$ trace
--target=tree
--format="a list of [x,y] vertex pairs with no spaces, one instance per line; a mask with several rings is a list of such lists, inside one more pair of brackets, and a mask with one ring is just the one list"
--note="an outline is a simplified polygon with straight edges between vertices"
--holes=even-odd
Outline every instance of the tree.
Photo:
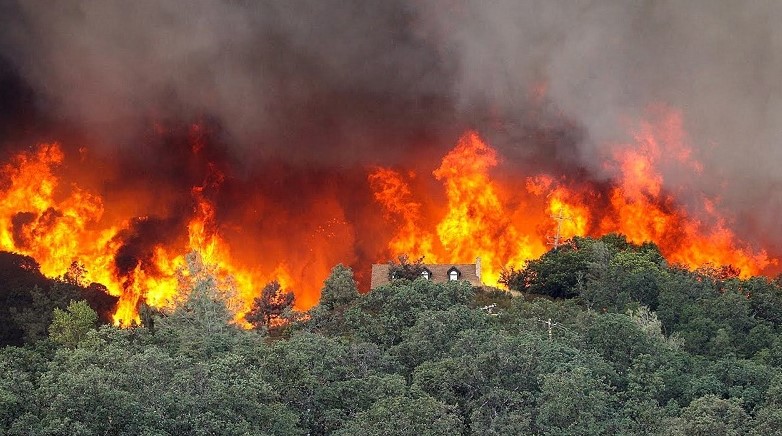
[[75,260],[70,264],[68,269],[61,279],[64,282],[76,286],[85,287],[89,284],[86,283],[87,271],[85,266],[81,263]]
[[268,328],[277,323],[281,323],[283,313],[292,307],[295,297],[292,291],[284,291],[281,287],[280,283],[276,281],[272,281],[265,286],[261,292],[261,296],[254,299],[252,308],[245,318],[256,329]]
[[627,374],[627,389],[622,393],[623,401],[622,415],[628,420],[628,430],[633,434],[658,434],[662,428],[665,416],[665,410],[661,406],[659,401],[665,388],[665,381],[662,376],[657,370],[658,365],[653,356],[647,354],[643,354],[636,357]]
[[583,282],[588,269],[589,251],[583,249],[581,245],[586,240],[577,239],[548,252],[538,259],[527,261],[523,269],[519,270],[512,268],[502,272],[500,282],[512,290],[557,298],[569,298],[577,296],[580,292],[580,286]]
[[390,398],[380,399],[368,410],[357,414],[355,418],[334,434],[339,435],[363,435],[367,436],[408,435],[452,435],[461,433],[461,426],[459,418],[453,413],[451,408],[428,396],[413,398],[406,396],[399,396]]
[[543,434],[580,434],[584,435],[603,434],[611,434],[610,427],[614,412],[610,386],[597,375],[592,373],[588,368],[578,366],[568,370],[564,370],[542,375],[539,412],[535,420],[536,424]]
[[[37,380],[29,398],[13,398],[9,406],[22,406],[30,412],[16,418],[12,426],[0,427],[1,434],[100,435],[244,435],[248,434],[285,435],[305,434],[297,425],[298,415],[283,403],[283,390],[274,389],[251,359],[235,352],[239,347],[208,355],[187,355],[179,349],[165,349],[159,346],[171,337],[165,327],[154,337],[139,329],[122,329],[104,326],[76,348],[60,350],[50,358]],[[5,380],[7,375],[18,376],[20,386],[27,381],[16,371],[10,372],[0,363],[0,379]],[[254,339],[253,355],[263,352],[256,335],[246,334],[246,338]],[[0,420],[2,417],[4,384],[0,381]],[[26,368],[33,366],[23,360],[14,366]]]
[[[180,271],[178,299],[174,301],[175,306],[166,316],[154,319],[154,327],[156,335],[168,338],[168,343],[180,354],[204,357],[230,349],[232,343],[240,339],[241,331],[234,323],[237,310],[236,288],[231,277],[221,273],[216,266],[205,264],[197,252],[191,252],[186,256],[187,272]],[[148,328],[152,313],[145,313],[143,321]]]
[[[607,245],[602,242],[597,242],[592,246],[586,285],[581,295],[581,299],[588,307],[600,310],[623,312],[631,305],[640,304],[650,307],[653,311],[658,305],[659,289],[666,276],[663,263],[658,252],[650,249],[639,249],[623,251],[612,254]],[[606,258],[607,253],[610,257]]]
[[470,429],[472,434],[491,435],[510,435],[533,434],[531,411],[533,407],[530,392],[521,393],[500,388],[496,388],[474,401],[477,405],[470,415]]
[[658,337],[650,335],[648,331],[644,331],[639,324],[626,315],[608,313],[596,317],[585,332],[585,341],[589,348],[601,354],[605,359],[613,364],[620,373],[624,373],[630,366],[634,358],[641,354],[650,354],[654,352],[654,341]]
[[[121,329],[109,325],[91,331],[94,319],[82,302],[65,304],[54,316],[49,340],[0,348],[0,434],[487,434],[657,434],[684,435],[777,434],[782,421],[782,350],[779,284],[764,279],[726,280],[718,291],[713,281],[657,261],[654,246],[638,247],[618,237],[590,245],[584,239],[575,247],[591,256],[585,280],[617,284],[615,295],[630,301],[621,313],[585,308],[584,299],[510,298],[496,317],[475,308],[493,301],[467,283],[398,280],[358,297],[350,269],[337,265],[325,283],[316,317],[329,321],[308,329],[274,328],[277,341],[234,326],[236,312],[228,307],[231,285],[223,273],[192,260],[180,304],[159,316],[141,306],[142,328]],[[262,329],[287,318],[293,295],[272,282],[259,294],[253,315]],[[657,310],[638,303],[656,294]],[[644,276],[660,280],[640,289]]]
[[389,280],[402,279],[414,280],[420,278],[425,269],[423,262],[424,258],[423,256],[411,263],[407,254],[398,255],[398,263],[393,261],[389,261]]
[[470,329],[481,329],[486,326],[488,317],[483,313],[460,305],[451,307],[444,311],[434,311],[424,310],[419,313],[416,323],[405,332],[402,342],[393,347],[390,352],[396,359],[410,370],[429,360],[436,360],[448,357],[450,350],[456,338],[462,331]]
[[64,311],[58,308],[54,309],[52,323],[49,328],[49,337],[54,341],[68,347],[74,347],[85,337],[88,332],[96,327],[98,319],[98,315],[84,300],[79,301],[71,301],[66,310]]
[[162,315],[161,311],[150,306],[144,302],[141,302],[138,309],[141,326],[147,328],[151,334],[155,334],[155,318]]
[[[51,324],[54,309],[62,309],[66,308],[69,302],[78,297],[74,294],[70,293],[61,293],[46,291],[38,286],[34,286],[29,292],[30,304],[23,306],[10,308],[11,318],[24,333],[24,341],[30,343],[43,338],[47,336],[48,328]],[[63,301],[62,297],[68,297]]]
[[344,314],[351,304],[361,298],[351,269],[340,264],[333,268],[331,273],[324,283],[320,298],[319,304],[309,311],[309,320],[303,326],[313,331],[318,331],[325,334],[336,335],[344,333]]
[[722,435],[726,436],[746,434],[746,425],[750,417],[737,400],[726,400],[710,394],[695,400],[683,410],[680,417],[673,420],[669,433],[673,435],[704,436]]
[[399,343],[405,330],[415,324],[419,315],[425,310],[444,310],[455,305],[466,305],[471,301],[475,292],[473,287],[465,281],[450,281],[446,283],[438,283],[428,280],[417,280],[413,282],[402,280],[377,288],[366,294],[344,312],[345,326],[356,338],[377,344],[392,345]]
[[186,292],[184,300],[178,302],[165,321],[180,328],[193,328],[205,333],[221,332],[226,329],[233,319],[233,313],[229,308],[224,294],[217,287],[216,282],[212,277],[197,280],[192,289]]
[[324,308],[330,311],[338,307],[347,305],[359,297],[357,285],[353,277],[353,273],[351,269],[340,264],[332,269],[331,273],[324,283],[320,298],[319,305]]

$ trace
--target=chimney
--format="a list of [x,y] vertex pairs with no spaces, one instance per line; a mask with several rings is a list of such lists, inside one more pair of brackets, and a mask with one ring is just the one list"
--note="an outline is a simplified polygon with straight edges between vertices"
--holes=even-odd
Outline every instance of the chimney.
[[475,273],[479,282],[482,283],[481,276],[481,261],[480,257],[476,257],[475,264]]

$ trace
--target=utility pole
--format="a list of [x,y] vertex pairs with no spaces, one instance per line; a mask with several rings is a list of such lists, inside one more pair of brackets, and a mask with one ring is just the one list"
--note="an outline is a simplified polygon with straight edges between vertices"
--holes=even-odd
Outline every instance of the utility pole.
[[555,237],[547,237],[551,241],[547,243],[553,246],[554,249],[556,249],[560,246],[562,238],[561,235],[562,225],[564,221],[573,219],[569,216],[564,215],[561,207],[557,215],[550,215],[557,223],[557,227]]
[[553,329],[551,329],[555,326],[558,326],[558,324],[552,322],[551,318],[548,318],[548,319],[544,321],[539,319],[539,321],[547,326],[549,341],[553,341]]
[[552,341],[552,323],[551,318],[548,318],[547,322],[546,322],[548,329],[549,342],[550,341]]

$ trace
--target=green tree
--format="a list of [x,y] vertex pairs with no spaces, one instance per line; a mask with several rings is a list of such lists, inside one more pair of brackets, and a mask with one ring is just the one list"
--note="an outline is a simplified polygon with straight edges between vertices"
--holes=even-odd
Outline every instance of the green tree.
[[53,314],[53,319],[52,323],[49,327],[49,337],[55,342],[68,347],[75,347],[81,340],[85,338],[88,332],[97,326],[98,314],[83,300],[81,301],[71,301],[65,311],[55,307]]
[[627,378],[628,382],[626,391],[621,393],[623,398],[622,412],[627,421],[628,430],[635,434],[657,434],[662,429],[666,414],[659,401],[665,389],[665,380],[657,370],[657,363],[651,355],[644,354],[637,357],[628,371]]
[[353,270],[340,264],[333,268],[329,276],[325,281],[321,293],[319,302],[319,306],[329,311],[333,311],[335,308],[345,306],[356,300],[359,296],[357,285],[353,277]]
[[612,434],[611,427],[615,408],[610,386],[587,368],[583,367],[574,367],[567,370],[562,370],[542,375],[538,414],[535,420],[536,426],[545,434],[591,435]]
[[148,315],[152,315],[156,335],[163,335],[160,339],[167,347],[171,347],[173,352],[188,356],[199,356],[205,358],[217,353],[228,351],[236,341],[240,340],[244,333],[234,323],[236,311],[236,289],[232,279],[223,275],[212,265],[204,264],[199,254],[192,252],[186,256],[188,273],[181,273],[180,280],[179,298],[174,302],[174,307],[163,316],[158,318],[151,314],[145,314],[145,323]]
[[782,285],[782,275],[773,282],[764,277],[754,277],[742,282],[742,287],[748,296],[752,312],[757,317],[767,321],[777,326],[782,326]]
[[585,341],[590,349],[598,352],[608,361],[614,364],[619,374],[624,374],[635,358],[641,354],[651,354],[655,352],[654,339],[641,329],[632,319],[625,315],[607,313],[595,318],[585,333]]
[[487,316],[479,311],[470,309],[464,306],[454,306],[444,311],[422,311],[414,325],[404,332],[402,342],[392,348],[389,352],[394,357],[410,371],[426,361],[437,360],[448,357],[455,340],[462,331],[472,329],[481,329],[488,324]]
[[218,333],[227,329],[233,318],[233,313],[229,308],[222,293],[216,286],[216,282],[211,278],[198,281],[193,289],[186,291],[184,299],[178,302],[173,311],[168,314],[165,321],[170,325],[175,325],[179,328],[192,328],[205,333]]
[[735,436],[746,434],[746,426],[750,417],[736,400],[726,400],[713,395],[706,395],[695,400],[683,410],[680,417],[673,420],[667,432],[672,435],[701,436]]
[[406,329],[413,325],[423,310],[444,310],[455,305],[466,305],[470,303],[476,290],[466,281],[453,281],[445,283],[436,283],[426,280],[418,280],[412,281],[400,280],[375,289],[364,295],[344,312],[346,330],[361,340],[389,346],[399,343]]
[[589,251],[584,249],[583,245],[587,240],[579,238],[546,253],[538,259],[527,261],[523,269],[519,270],[512,269],[503,271],[500,282],[512,290],[557,298],[569,298],[577,296],[580,292],[580,286],[584,283],[588,267]]
[[581,293],[581,299],[588,307],[599,310],[608,310],[618,312],[623,312],[630,306],[639,304],[647,306],[654,310],[658,304],[659,288],[667,276],[664,262],[657,251],[650,248],[644,249],[640,248],[614,253],[602,242],[598,242],[592,245],[586,285]]
[[469,416],[471,434],[490,435],[517,435],[533,433],[532,418],[532,413],[534,409],[534,396],[526,392],[521,393],[516,391],[502,388],[493,388],[475,401],[475,406]]
[[349,343],[343,338],[334,339],[311,333],[300,333],[286,340],[274,341],[258,364],[275,391],[283,392],[286,404],[301,415],[301,426],[311,434],[331,434],[342,426],[357,413],[367,410],[379,399],[402,395],[407,391],[404,378],[392,372],[381,351],[375,344]]
[[322,289],[319,303],[309,311],[309,320],[302,324],[304,328],[325,333],[339,335],[345,332],[344,311],[360,298],[356,283],[351,269],[340,264],[333,268]]
[[[45,370],[48,363],[46,354],[40,353],[33,349],[8,346],[0,349],[0,432],[6,429],[12,429],[14,423],[26,414],[34,415],[37,410],[36,388],[40,374]],[[15,434],[25,434],[22,430]]]
[[359,413],[341,429],[333,434],[338,435],[391,436],[424,435],[437,435],[449,436],[461,433],[461,425],[460,420],[449,407],[428,396],[412,398],[408,396],[398,396],[378,400],[369,410]]
[[769,435],[778,432],[782,425],[782,376],[778,374],[770,380],[770,385],[765,394],[765,403],[754,412],[754,419],[752,423],[751,435],[756,436]]

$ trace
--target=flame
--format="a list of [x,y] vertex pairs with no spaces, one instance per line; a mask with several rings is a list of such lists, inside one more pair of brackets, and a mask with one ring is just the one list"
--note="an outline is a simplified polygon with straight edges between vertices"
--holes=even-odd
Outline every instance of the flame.
[[[225,177],[212,167],[207,181],[191,190],[194,206],[191,219],[187,223],[187,242],[181,246],[167,246],[161,243],[154,245],[148,259],[138,261],[129,272],[119,272],[115,264],[123,243],[122,234],[130,229],[132,219],[106,226],[102,220],[104,206],[101,197],[73,185],[64,197],[55,171],[65,160],[60,144],[41,144],[36,150],[20,153],[0,169],[3,187],[0,191],[0,249],[32,256],[39,262],[43,274],[52,277],[64,275],[75,261],[84,267],[85,273],[79,280],[84,284],[95,282],[105,286],[110,294],[120,298],[113,319],[120,326],[139,322],[138,307],[141,300],[154,307],[165,308],[175,304],[192,285],[193,277],[188,277],[186,253],[195,252],[216,276],[221,288],[229,288],[237,325],[248,326],[243,318],[264,285],[273,280],[279,281],[284,289],[293,289],[297,294],[296,308],[303,310],[315,304],[319,290],[319,284],[331,268],[333,260],[327,256],[305,255],[299,257],[306,262],[297,275],[285,261],[274,262],[270,269],[250,268],[236,260],[216,221],[216,208],[208,196],[209,191],[218,190]],[[350,240],[336,230],[344,221],[332,220],[321,227],[309,240],[315,245],[326,240]],[[203,147],[197,139],[198,129],[194,129],[193,153],[198,153]],[[143,223],[150,218],[144,216],[133,219],[137,223]],[[317,279],[302,280],[313,274]],[[318,233],[331,232],[324,237]]]
[[[49,275],[58,275],[64,273],[74,259],[72,255],[81,248],[80,241],[71,235],[86,232],[88,224],[98,221],[103,213],[103,205],[100,198],[74,187],[69,196],[58,201],[54,196],[59,180],[52,174],[52,169],[63,161],[64,156],[59,144],[43,144],[34,152],[22,153],[0,169],[3,177],[4,187],[0,192],[0,247],[5,250],[20,251],[35,258],[40,263],[42,273]],[[92,249],[97,247],[86,247]]]
[[694,269],[705,264],[731,265],[739,269],[741,278],[756,275],[768,266],[777,263],[764,251],[754,252],[741,245],[735,235],[728,227],[727,220],[718,214],[716,207],[717,199],[703,198],[701,206],[710,222],[695,218],[670,195],[663,192],[663,177],[659,169],[662,164],[677,164],[680,172],[699,174],[703,166],[692,158],[692,150],[686,142],[680,111],[657,109],[657,120],[641,123],[634,135],[635,143],[617,146],[615,153],[615,161],[620,170],[619,185],[610,193],[610,200],[615,213],[604,218],[600,225],[602,232],[618,231],[626,235],[631,242],[654,241],[659,245],[669,261],[682,264]]
[[509,209],[500,197],[500,189],[496,183],[491,180],[488,171],[499,163],[496,152],[482,141],[475,132],[468,132],[460,140],[454,149],[444,157],[440,167],[434,171],[434,176],[444,184],[448,202],[448,214],[436,225],[437,234],[446,252],[455,259],[474,259],[480,256],[482,267],[482,277],[487,283],[496,284],[503,266],[509,263],[519,263],[540,253],[543,247],[532,243],[527,236],[520,232],[504,212]]
[[583,236],[588,234],[589,226],[589,210],[587,206],[583,204],[579,204],[575,198],[573,198],[572,193],[563,187],[557,187],[549,194],[550,198],[548,208],[551,217],[556,221],[561,223],[558,229],[560,237],[566,239],[576,236]]
[[400,174],[390,169],[384,168],[378,168],[370,174],[368,178],[376,200],[385,206],[389,218],[398,218],[399,230],[387,245],[393,253],[413,253],[430,258],[434,258],[433,245],[433,235],[419,228],[421,204],[413,201],[411,189]]
[[[209,164],[205,177],[189,189],[191,206],[170,236],[148,242],[139,254],[123,255],[137,228],[153,224],[167,213],[150,208],[149,215],[139,214],[147,205],[129,206],[109,196],[63,177],[60,170],[68,160],[59,143],[46,143],[13,156],[0,170],[0,249],[31,256],[39,262],[43,274],[52,277],[63,275],[76,265],[83,266],[82,283],[98,282],[120,299],[113,320],[123,326],[139,321],[138,308],[142,301],[154,307],[169,307],[183,297],[199,277],[188,270],[188,253],[195,253],[229,297],[237,325],[247,326],[243,319],[265,284],[274,280],[297,295],[295,307],[303,311],[317,303],[320,286],[333,265],[386,260],[404,253],[435,263],[470,263],[481,257],[483,282],[496,286],[503,267],[539,257],[551,247],[552,240],[619,232],[635,243],[655,242],[669,261],[694,269],[706,265],[733,265],[742,277],[759,274],[778,263],[765,252],[743,244],[732,230],[730,218],[721,214],[720,200],[697,192],[686,204],[676,201],[688,193],[671,190],[667,177],[697,175],[703,170],[687,140],[680,112],[662,106],[631,129],[632,142],[611,146],[603,169],[613,177],[607,182],[574,179],[565,174],[534,173],[519,176],[518,169],[509,168],[500,154],[471,130],[464,134],[438,164],[417,173],[406,168],[373,167],[368,173],[367,185],[380,209],[359,216],[347,206],[356,200],[328,184],[307,202],[295,198],[285,207],[264,196],[246,192],[247,214],[233,220],[221,216],[218,199],[230,180],[216,165]],[[207,162],[209,132],[197,123],[187,131],[188,150],[195,165]],[[79,149],[80,165],[90,165],[86,147]],[[261,214],[273,217],[259,225]],[[163,125],[155,127],[158,134],[166,134]],[[356,236],[357,227],[369,232]]]
[[523,190],[514,179],[510,183],[491,178],[490,171],[501,162],[498,154],[473,132],[466,133],[433,173],[435,178],[443,183],[447,200],[442,217],[421,217],[413,194],[399,174],[388,168],[379,168],[369,176],[376,198],[390,217],[397,217],[401,223],[388,246],[390,253],[407,253],[426,256],[429,263],[470,263],[478,256],[482,259],[484,284],[496,286],[501,268],[508,265],[518,266],[543,254],[554,239],[562,240],[576,236],[599,236],[613,232],[622,233],[633,243],[655,242],[669,261],[695,269],[705,265],[732,265],[743,278],[761,273],[766,268],[777,263],[764,250],[756,251],[742,244],[730,229],[728,220],[718,213],[718,199],[701,196],[700,209],[708,220],[691,213],[666,190],[662,167],[674,167],[680,173],[699,175],[703,166],[694,159],[692,150],[687,143],[680,112],[666,108],[655,108],[652,121],[641,122],[634,132],[632,144],[617,144],[604,166],[616,172],[615,183],[605,193],[593,184],[542,174],[527,176]]
[[[388,246],[392,253],[413,253],[417,256],[424,255],[427,262],[470,263],[480,256],[482,268],[482,278],[486,284],[497,285],[503,267],[510,263],[519,263],[538,256],[545,251],[545,244],[521,232],[517,226],[509,217],[510,206],[501,194],[502,188],[490,178],[489,170],[497,165],[499,160],[496,151],[483,142],[475,132],[468,132],[459,141],[455,148],[444,157],[440,166],[433,173],[435,178],[443,182],[447,200],[445,215],[434,225],[434,232],[422,230],[418,208],[415,203],[409,199],[411,192],[398,173],[386,168],[378,169],[370,175],[370,182],[375,192],[375,198],[382,204],[389,215],[401,217],[402,224]],[[425,241],[426,250],[416,251],[418,241]],[[433,234],[437,236],[436,241],[431,241]],[[382,185],[376,180],[384,180]]]

